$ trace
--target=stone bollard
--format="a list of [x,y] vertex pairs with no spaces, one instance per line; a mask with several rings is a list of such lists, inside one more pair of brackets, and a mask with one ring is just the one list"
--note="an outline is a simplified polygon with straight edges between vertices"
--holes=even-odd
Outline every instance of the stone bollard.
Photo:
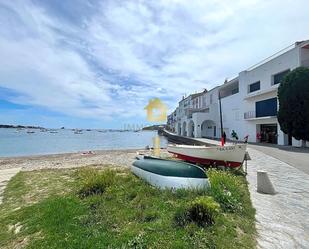
[[258,171],[257,174],[257,192],[267,194],[272,194],[272,195],[276,193],[274,188],[270,180],[266,171]]

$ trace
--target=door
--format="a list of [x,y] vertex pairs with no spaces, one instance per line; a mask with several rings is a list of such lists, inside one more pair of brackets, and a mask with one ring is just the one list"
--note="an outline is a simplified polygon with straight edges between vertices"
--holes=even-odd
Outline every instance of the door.
[[277,144],[277,124],[261,124],[260,129],[261,127],[261,142],[276,144]]

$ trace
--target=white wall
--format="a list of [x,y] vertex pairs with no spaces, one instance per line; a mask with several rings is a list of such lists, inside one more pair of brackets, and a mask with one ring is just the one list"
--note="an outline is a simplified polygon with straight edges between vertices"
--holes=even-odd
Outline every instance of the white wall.
[[238,94],[231,95],[222,99],[221,98],[222,109],[223,125],[227,138],[231,139],[231,134],[232,130],[235,130],[239,137],[239,139],[242,139],[245,135],[246,131],[244,127],[243,111],[242,98],[240,93],[236,93]]
[[194,132],[194,137],[197,137],[198,138],[202,136],[201,131],[201,125],[204,120],[208,118],[208,117],[207,113],[193,113],[192,115],[192,119],[194,123],[195,127]]
[[253,83],[260,81],[261,86],[261,90],[269,89],[273,84],[273,75],[289,69],[293,70],[300,65],[299,56],[299,48],[295,48],[275,58],[270,61],[255,68],[249,71],[244,71],[239,74],[240,92],[244,92],[246,96],[248,93],[248,86]]
[[217,138],[220,137],[220,133],[219,135],[220,130],[220,126],[218,114],[218,104],[216,103],[211,105],[210,106],[210,112],[208,113],[196,112],[198,113],[193,113],[192,118],[192,119],[194,123],[194,136],[197,137],[202,137],[202,135],[206,135],[207,137],[210,133],[211,135],[212,138],[213,130],[212,128],[212,132],[208,131],[207,136],[204,132],[204,134],[202,134],[202,123],[207,120],[211,121],[213,122],[212,126],[215,125],[216,127],[216,136]]
[[301,65],[307,67],[309,67],[309,49],[301,48],[300,52],[301,54]]

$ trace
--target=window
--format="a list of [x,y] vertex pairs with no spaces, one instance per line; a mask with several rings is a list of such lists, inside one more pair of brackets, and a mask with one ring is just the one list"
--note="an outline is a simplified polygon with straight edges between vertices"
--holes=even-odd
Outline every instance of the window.
[[249,85],[249,93],[260,90],[260,81],[259,81],[257,82],[256,82],[252,84]]
[[286,70],[280,73],[274,75],[273,78],[273,85],[275,85],[281,83],[283,79],[290,71],[290,69],[289,69],[287,70]]
[[210,104],[212,104],[213,100],[213,96],[214,95],[210,94]]
[[277,115],[277,98],[270,98],[272,99],[268,99],[261,101],[259,101],[255,103],[256,105],[256,117],[259,118],[257,117],[275,116]]

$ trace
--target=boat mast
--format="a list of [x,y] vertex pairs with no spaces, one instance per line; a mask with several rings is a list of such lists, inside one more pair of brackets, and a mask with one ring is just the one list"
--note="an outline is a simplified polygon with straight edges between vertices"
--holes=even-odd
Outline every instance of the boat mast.
[[220,90],[218,91],[219,95],[219,102],[220,118],[221,134],[221,142],[222,146],[224,145],[223,138],[223,131],[224,133],[223,128],[222,113],[221,101],[221,97]]

